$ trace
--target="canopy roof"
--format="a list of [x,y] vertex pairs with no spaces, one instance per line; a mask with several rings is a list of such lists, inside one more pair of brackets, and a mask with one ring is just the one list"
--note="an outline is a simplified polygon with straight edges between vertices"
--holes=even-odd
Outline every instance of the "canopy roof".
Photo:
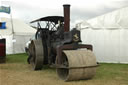
[[40,21],[48,21],[56,23],[58,23],[58,21],[64,22],[64,17],[62,16],[46,16],[48,17],[43,17],[36,20],[29,22],[32,23]]

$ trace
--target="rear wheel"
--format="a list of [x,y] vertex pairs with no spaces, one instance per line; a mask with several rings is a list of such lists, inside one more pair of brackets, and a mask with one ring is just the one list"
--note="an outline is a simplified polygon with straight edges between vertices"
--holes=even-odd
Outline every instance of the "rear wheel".
[[32,65],[32,67],[34,70],[38,70],[42,69],[43,65],[44,57],[44,48],[43,50],[42,40],[38,39],[39,40],[33,40],[31,43],[31,50],[30,48],[31,52],[30,55],[31,55],[29,60],[31,65]]

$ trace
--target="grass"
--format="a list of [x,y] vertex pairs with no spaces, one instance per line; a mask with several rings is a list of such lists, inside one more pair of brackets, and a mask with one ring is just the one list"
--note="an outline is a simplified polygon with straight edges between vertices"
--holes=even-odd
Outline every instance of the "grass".
[[5,64],[0,64],[0,85],[128,85],[128,65],[126,64],[111,64],[101,63],[99,67],[97,68],[97,72],[94,78],[93,78],[89,80],[83,80],[77,81],[65,82],[62,80],[60,80],[56,74],[56,71],[57,70],[46,67],[47,68],[40,70],[42,71],[34,71],[32,70],[30,65],[28,64],[27,63],[27,54],[17,54],[13,55],[7,55],[7,63]]
[[15,54],[7,55],[7,63],[28,63],[26,62],[27,60],[27,54],[23,53],[24,54]]
[[126,64],[107,64],[103,63],[105,64],[102,63],[100,67],[97,69],[97,73],[95,77],[96,80],[103,80],[110,81],[114,80],[118,82],[119,81],[123,83],[123,82],[127,83],[126,85],[128,85],[128,69],[128,65]]

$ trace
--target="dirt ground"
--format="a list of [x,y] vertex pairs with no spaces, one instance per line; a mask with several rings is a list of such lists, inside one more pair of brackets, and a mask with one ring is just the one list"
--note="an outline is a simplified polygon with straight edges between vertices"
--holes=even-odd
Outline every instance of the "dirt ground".
[[29,65],[28,64],[18,63],[10,63],[8,64],[0,64],[0,85],[128,85],[128,83],[120,81],[118,80],[121,80],[120,77],[115,77],[117,78],[112,80],[108,79],[110,80],[105,80],[101,78],[97,78],[96,75],[93,79],[89,80],[84,80],[78,81],[64,82],[63,80],[59,79],[57,75],[56,76],[56,71],[55,69],[51,69],[49,68],[43,69],[40,71],[33,71]]

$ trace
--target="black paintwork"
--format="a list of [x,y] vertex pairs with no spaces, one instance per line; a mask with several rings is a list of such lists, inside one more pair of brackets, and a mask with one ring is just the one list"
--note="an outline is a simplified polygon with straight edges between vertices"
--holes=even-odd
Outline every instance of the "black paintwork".
[[[36,36],[35,34],[36,39],[42,39],[42,43],[44,48],[44,64],[51,64],[55,63],[56,55],[57,55],[56,52],[56,48],[59,46],[63,46],[63,45],[75,43],[76,46],[79,43],[77,42],[81,42],[80,35],[80,31],[75,29],[75,28],[72,30],[68,32],[64,32],[64,21],[63,19],[65,18],[58,16],[49,16],[47,17],[41,18],[31,22],[31,23],[35,22],[39,23],[37,25],[38,30],[37,28]],[[46,28],[41,28],[40,21],[41,23],[41,21],[45,21],[46,23]],[[59,25],[60,26],[57,26],[58,22],[57,24],[58,20],[60,22]],[[38,22],[39,20],[40,22]],[[51,26],[52,24],[52,28]]]

